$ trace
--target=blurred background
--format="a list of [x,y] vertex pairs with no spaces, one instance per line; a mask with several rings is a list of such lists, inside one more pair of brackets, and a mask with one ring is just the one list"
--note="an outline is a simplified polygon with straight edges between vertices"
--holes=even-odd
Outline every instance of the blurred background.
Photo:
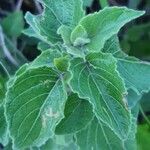
[[[4,72],[8,72],[12,76],[18,68],[25,63],[33,60],[40,54],[40,50],[38,48],[38,40],[33,38],[27,37],[21,32],[28,27],[28,26],[24,19],[24,16],[27,11],[29,11],[34,14],[39,14],[44,10],[40,4],[37,0],[0,0],[0,66],[4,66],[0,68],[0,86],[4,86],[3,84],[5,81]],[[132,56],[134,56],[143,60],[150,61],[150,0],[108,0],[110,6],[126,6],[133,9],[140,10],[144,10],[146,11],[145,15],[133,21],[122,28],[119,34],[120,43],[123,51]],[[142,150],[148,150],[150,146],[150,119],[149,121],[150,115],[150,93],[143,95],[141,102],[142,110],[140,113],[138,121],[138,129],[137,138],[138,142],[142,145]],[[100,5],[98,0],[84,0],[84,8],[88,14],[99,10],[102,8]],[[0,91],[0,96],[3,96],[3,91]],[[3,69],[6,68],[6,70]]]

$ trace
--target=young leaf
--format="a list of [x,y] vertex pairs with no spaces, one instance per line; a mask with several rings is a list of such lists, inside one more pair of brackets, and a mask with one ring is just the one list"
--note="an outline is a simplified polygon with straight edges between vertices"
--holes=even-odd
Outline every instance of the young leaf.
[[[129,9],[125,7],[110,7],[106,8],[97,13],[97,12],[93,14],[88,15],[82,19],[81,20],[79,23],[80,24],[76,27],[72,33],[71,36],[72,41],[74,41],[73,38],[74,37],[80,38],[81,35],[79,34],[80,31],[76,29],[77,27],[78,29],[80,25],[81,26],[84,28],[88,35],[89,40],[90,38],[90,43],[85,44],[85,46],[89,51],[93,52],[93,51],[97,52],[101,50],[103,47],[105,43],[110,37],[119,32],[120,28],[130,21],[144,14],[144,12],[140,11],[136,11]],[[80,36],[76,36],[79,35],[80,35]]]
[[54,67],[54,63],[53,65],[54,61],[54,59],[58,58],[62,56],[62,54],[57,50],[56,50],[49,49],[44,51],[40,54],[42,55],[40,55],[32,62],[30,66],[31,68],[34,67],[40,67],[45,66],[50,67]]
[[129,129],[130,119],[129,113],[123,101],[124,95],[126,92],[123,82],[118,73],[116,70],[116,61],[111,54],[95,53],[91,54],[90,54],[86,57],[86,61],[82,59],[78,58],[73,59],[71,62],[70,71],[72,75],[72,77],[70,81],[70,85],[73,91],[77,93],[78,93],[80,98],[86,99],[93,105],[94,111],[98,120],[103,122],[105,123],[113,130],[122,138],[126,138]]
[[61,74],[50,68],[46,67],[41,67],[37,68],[31,68],[22,73],[17,76],[12,85],[8,87],[8,91],[6,95],[6,107],[5,105],[6,112],[6,116],[9,127],[11,137],[13,140],[13,144],[14,148],[23,149],[32,145],[40,145],[44,143],[47,139],[53,135],[56,126],[63,117],[63,111],[65,102],[67,97],[63,81]]
[[86,126],[92,120],[93,116],[93,111],[90,103],[85,100],[80,99],[77,94],[71,94],[68,98],[68,99],[65,106],[65,112],[64,110],[65,117],[57,126],[55,132],[57,134],[69,134],[74,133],[80,130]]
[[25,18],[37,35],[42,36],[43,40],[48,42],[54,44],[61,41],[61,38],[57,33],[58,28],[63,25],[70,26],[68,27],[74,28],[78,23],[80,19],[84,16],[84,12],[82,9],[82,5],[80,0],[50,0],[52,1],[47,0],[43,0],[42,3],[45,8],[43,14],[39,16],[35,16],[28,13],[27,13]]

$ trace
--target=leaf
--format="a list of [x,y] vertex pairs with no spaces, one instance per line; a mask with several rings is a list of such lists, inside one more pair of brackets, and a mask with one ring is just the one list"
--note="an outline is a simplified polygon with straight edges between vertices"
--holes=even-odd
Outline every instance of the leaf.
[[49,43],[56,44],[54,43],[61,42],[61,38],[57,33],[58,28],[62,25],[64,25],[74,28],[82,17],[84,16],[84,12],[82,9],[81,1],[79,0],[50,0],[52,1],[47,0],[43,0],[42,3],[45,9],[42,15],[38,16],[31,15],[30,13],[27,13],[25,17],[28,23],[36,33],[40,36],[42,36],[43,40]]
[[71,135],[65,136],[67,135],[63,135],[61,136],[56,136],[52,139],[49,139],[44,145],[40,147],[40,150],[64,150],[68,149],[67,150],[71,149],[72,150],[76,150],[76,146],[73,142],[73,136]]
[[[133,57],[129,57],[129,56],[124,57],[120,56],[122,57],[118,57],[118,70],[120,74],[124,79],[127,87],[128,89],[130,88],[134,90],[138,94],[142,94],[144,92],[148,92],[150,89],[150,63],[137,60]],[[141,75],[143,74],[144,76]]]
[[125,140],[119,138],[108,126],[94,118],[88,126],[84,129],[76,134],[77,143],[81,150],[116,150],[135,150],[134,147],[134,143],[132,143],[130,144],[129,142],[127,143],[128,149],[125,144]]
[[50,67],[54,67],[54,63],[53,65],[54,59],[61,57],[62,55],[58,50],[54,49],[49,49],[44,51],[40,54],[42,55],[40,55],[35,59],[36,60],[32,62],[30,66],[31,68],[34,67],[40,67],[45,66]]
[[0,106],[0,143],[4,146],[6,146],[8,143],[9,138],[8,135],[8,131],[6,121],[4,114],[4,110],[3,106]]
[[[104,47],[103,52],[110,53],[112,53],[117,60],[117,69],[119,72],[122,78],[124,79],[127,89],[132,89],[139,95],[143,93],[144,92],[148,92],[150,89],[150,63],[142,61],[134,57],[129,56],[127,55],[122,51],[121,50],[119,43],[119,41],[114,44],[111,44],[111,42],[108,42],[112,40],[116,41],[116,37],[111,37],[113,38],[107,41]],[[116,51],[113,50],[116,49]],[[141,75],[144,74],[144,76]]]
[[5,106],[6,112],[6,117],[9,127],[11,137],[13,141],[13,148],[23,149],[30,146],[35,145],[40,145],[46,142],[49,137],[53,136],[54,132],[56,126],[63,117],[64,104],[67,98],[67,95],[64,86],[64,82],[61,74],[52,69],[48,67],[41,67],[37,68],[30,68],[25,71],[17,76],[14,80],[13,84],[8,87],[8,91],[6,95],[6,102]]
[[130,89],[128,91],[127,99],[129,108],[131,109],[134,108],[137,104],[137,102],[138,104],[142,96],[137,94],[134,90]]
[[48,45],[48,44],[43,42],[39,42],[38,44],[38,48],[37,46],[38,50],[43,51],[50,49],[50,45]]
[[[129,9],[125,7],[108,7],[106,8],[93,14],[88,15],[82,19],[81,20],[79,23],[79,25],[73,30],[76,30],[76,32],[74,31],[72,32],[71,39],[77,35],[75,34],[79,35],[79,30],[77,30],[75,29],[80,27],[78,26],[82,26],[84,28],[88,35],[89,40],[90,38],[90,43],[86,44],[85,46],[89,51],[93,52],[97,52],[101,50],[104,46],[105,43],[110,37],[119,32],[120,28],[130,21],[144,14],[144,12],[140,11],[136,11]],[[80,38],[79,36],[78,38]]]
[[85,100],[80,99],[77,94],[71,94],[68,98],[68,99],[65,106],[65,112],[64,110],[65,117],[57,126],[55,132],[57,134],[67,134],[74,133],[80,130],[86,126],[92,120],[93,116],[93,111],[91,105]]
[[3,28],[5,33],[9,36],[12,37],[16,37],[20,36],[22,31],[24,27],[23,13],[20,11],[16,11],[12,13],[11,13],[5,18],[2,20],[1,24]]
[[124,139],[127,135],[130,122],[130,118],[129,113],[124,103],[123,99],[126,92],[123,82],[121,78],[116,70],[116,60],[113,58],[111,54],[95,53],[91,54],[90,54],[86,57],[86,61],[80,58],[76,58],[71,61],[70,71],[72,75],[72,77],[70,81],[70,85],[72,89],[75,93],[78,93],[79,97],[87,100],[93,105],[94,113],[95,113],[98,120],[103,122],[107,124],[111,129],[115,131],[117,135]]

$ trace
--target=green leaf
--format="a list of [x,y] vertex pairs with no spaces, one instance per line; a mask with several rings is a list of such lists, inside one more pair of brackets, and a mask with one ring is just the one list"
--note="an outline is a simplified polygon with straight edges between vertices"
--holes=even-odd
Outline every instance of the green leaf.
[[6,116],[9,127],[11,137],[13,141],[13,148],[23,149],[27,147],[36,145],[40,145],[46,142],[49,137],[53,136],[54,132],[56,126],[63,117],[64,104],[67,98],[66,91],[64,87],[64,82],[61,74],[58,74],[58,72],[48,67],[41,67],[37,68],[30,68],[16,77],[12,85],[8,87],[8,91],[6,95],[6,107],[5,105],[6,112]]
[[71,27],[75,27],[83,16],[85,15],[85,13],[82,8],[82,1],[80,0],[51,0],[52,1],[46,0],[44,0],[42,1],[44,5],[50,9],[55,14],[56,18],[60,23]]
[[79,25],[80,26],[77,26],[71,34],[71,42],[72,42],[74,46],[82,46],[86,44],[90,43],[90,39],[88,39],[88,35],[86,31],[83,26]]
[[57,33],[58,28],[63,25],[70,26],[68,27],[74,28],[78,23],[80,19],[84,16],[84,12],[82,9],[82,5],[80,0],[50,0],[52,1],[47,0],[43,0],[42,2],[45,9],[44,10],[43,14],[38,16],[31,15],[30,13],[27,13],[25,18],[35,32],[36,33],[40,36],[42,36],[43,40],[48,42],[54,44],[58,42],[61,42],[61,38]]
[[57,134],[67,134],[74,133],[80,130],[86,126],[92,120],[93,116],[93,111],[91,105],[85,100],[80,99],[77,94],[71,94],[68,98],[67,102],[65,106],[65,112],[64,110],[65,117],[57,126],[55,132]]
[[97,119],[107,124],[111,129],[115,131],[117,135],[124,139],[127,136],[129,128],[130,120],[129,112],[126,107],[124,103],[124,94],[126,94],[126,92],[123,81],[116,70],[116,61],[111,54],[95,53],[91,54],[90,54],[86,57],[86,61],[80,58],[76,58],[71,61],[70,71],[72,75],[71,82],[70,80],[70,85],[73,91],[77,93],[78,93],[80,98],[87,99],[93,106]]
[[131,109],[135,107],[137,103],[139,103],[140,100],[142,96],[137,94],[134,90],[130,89],[128,90],[127,101],[128,101],[128,105]]
[[116,59],[118,59],[118,70],[120,74],[124,79],[127,87],[128,89],[130,88],[134,90],[138,94],[142,94],[144,92],[148,92],[150,89],[150,63],[141,61],[136,59],[133,57],[126,56],[124,57],[120,56]]
[[[142,61],[134,57],[133,57],[126,55],[123,51],[122,52],[119,44],[119,40],[115,39],[118,37],[111,37],[106,43],[104,47],[103,52],[110,53],[112,53],[117,60],[117,69],[119,72],[121,76],[124,80],[127,88],[129,89],[133,89],[138,95],[142,94],[144,92],[148,92],[150,89],[150,77],[149,79],[150,73],[150,63]],[[112,42],[112,43],[110,42],[111,40]],[[145,75],[142,75],[143,74]]]
[[37,46],[38,50],[43,51],[50,49],[50,45],[44,42],[39,42],[38,44],[38,48]]
[[23,13],[20,11],[16,11],[12,13],[11,13],[5,18],[2,20],[1,24],[3,28],[5,33],[9,36],[12,37],[16,37],[20,36],[21,33],[24,27]]
[[[99,51],[102,49],[105,43],[110,37],[119,32],[120,28],[130,21],[144,14],[144,12],[140,11],[136,11],[129,9],[125,7],[108,7],[98,12],[88,15],[82,19],[81,20],[79,23],[79,25],[74,29],[77,32],[73,31],[71,37],[75,37],[76,35],[80,35],[79,32],[80,31],[75,29],[80,27],[78,26],[82,26],[84,28],[88,35],[89,40],[90,38],[90,43],[86,44],[85,45],[85,46],[88,50],[93,52],[94,51],[98,52]],[[80,38],[80,37],[81,36],[77,37]]]
[[45,66],[50,67],[54,67],[54,62],[53,64],[54,60],[55,59],[61,57],[62,55],[58,50],[54,49],[49,49],[44,51],[41,53],[42,54],[38,56],[30,65],[31,68],[36,67],[40,67]]
[[65,136],[67,135],[64,135],[60,136],[54,136],[53,139],[49,139],[45,144],[40,147],[40,150],[67,150],[65,149],[69,150],[72,149],[70,150],[75,150],[77,149],[75,144],[73,142],[73,136],[71,135]]
[[[86,128],[76,134],[77,143],[81,150],[92,150],[90,149],[97,150],[136,150],[134,146],[135,143],[129,143],[129,140],[127,144],[125,144],[126,140],[120,139],[108,126],[94,118],[88,125]],[[126,147],[127,146],[129,147]]]
[[6,146],[8,143],[9,138],[8,135],[8,131],[6,121],[4,114],[4,110],[3,106],[0,106],[0,143],[4,146]]
[[57,69],[62,72],[66,72],[68,70],[69,64],[69,59],[66,57],[58,57],[60,58],[55,58],[54,60],[54,64]]

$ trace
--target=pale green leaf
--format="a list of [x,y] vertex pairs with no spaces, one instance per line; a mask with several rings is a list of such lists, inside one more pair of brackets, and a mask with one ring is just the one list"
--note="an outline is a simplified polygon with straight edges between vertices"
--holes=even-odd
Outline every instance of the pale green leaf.
[[134,90],[139,94],[143,93],[144,92],[148,92],[150,89],[150,63],[141,61],[139,60],[135,60],[135,59],[131,57],[123,58],[122,57],[118,57],[118,70],[121,76],[124,78],[126,85],[128,88],[132,88]]
[[74,136],[70,135],[65,136],[67,135],[64,135],[60,136],[55,136],[51,139],[48,140],[44,145],[40,147],[40,150],[76,150],[77,148],[75,144],[73,142],[73,137]]
[[38,48],[37,46],[38,50],[43,51],[50,49],[52,47],[50,45],[44,42],[39,42],[38,44]]
[[[73,30],[76,30],[76,32],[73,31],[71,37],[75,37],[77,35],[75,34],[80,35],[78,32],[80,31],[75,29],[79,27],[78,26],[82,26],[84,28],[88,35],[89,40],[90,38],[90,43],[84,45],[90,51],[96,51],[96,52],[100,51],[103,47],[107,39],[108,40],[113,35],[118,33],[121,27],[122,27],[127,23],[132,20],[144,14],[144,13],[145,12],[132,10],[125,7],[108,7],[106,8],[93,14],[88,15],[82,19],[81,20],[79,23],[80,24]],[[79,36],[78,38],[80,38]]]
[[[111,130],[108,126],[94,118],[88,126],[84,129],[76,134],[77,143],[80,149],[81,150],[136,150],[135,147],[135,143],[133,143],[130,141],[129,140],[127,144],[125,144],[126,140],[121,139],[115,134],[113,130]],[[132,143],[129,143],[130,142]],[[129,147],[126,147],[127,146]]]
[[37,68],[33,68],[27,69],[22,73],[17,76],[14,80],[12,85],[8,87],[8,91],[6,95],[6,107],[5,105],[7,121],[9,126],[10,134],[13,141],[13,147],[21,149],[28,147],[32,145],[40,145],[46,142],[49,137],[53,136],[54,132],[56,126],[63,117],[63,112],[64,106],[66,99],[66,90],[65,92],[62,76],[52,69],[47,67],[41,67]]
[[93,105],[94,111],[98,120],[99,120],[106,123],[111,129],[115,131],[117,135],[118,135],[124,139],[127,136],[129,128],[130,120],[129,112],[124,103],[124,94],[126,94],[126,92],[123,81],[116,70],[116,61],[111,54],[95,53],[91,54],[90,54],[86,57],[86,61],[82,59],[78,58],[76,58],[71,61],[70,72],[72,73],[72,77],[70,83],[70,85],[74,92],[78,93],[80,98],[82,98],[86,99]]
[[44,51],[41,53],[42,54],[38,56],[35,60],[36,61],[33,61],[30,65],[31,69],[33,67],[40,67],[45,66],[50,67],[54,67],[54,64],[53,63],[55,58],[58,58],[62,56],[62,55],[58,50],[54,49],[49,49]]
[[65,112],[64,110],[65,117],[57,126],[55,132],[57,134],[67,134],[74,133],[80,130],[86,126],[92,120],[93,116],[93,111],[91,105],[85,100],[80,99],[77,94],[71,94],[68,98],[68,99],[65,106]]
[[70,38],[71,32],[71,28],[67,26],[63,25],[58,29],[57,33],[60,34],[63,40],[66,45],[70,45],[71,43]]
[[[117,69],[119,72],[121,76],[124,80],[127,88],[129,89],[133,89],[138,95],[142,94],[144,92],[148,92],[150,89],[150,63],[142,61],[134,57],[133,57],[126,55],[123,51],[122,52],[119,44],[119,40],[117,40],[117,37],[113,37],[107,41],[104,47],[103,52],[110,53],[112,53],[117,60]],[[112,42],[112,43],[110,42],[111,40]],[[142,75],[143,74],[145,75]]]
[[135,107],[137,103],[139,103],[140,100],[142,96],[137,94],[134,90],[130,89],[128,91],[127,99],[128,105],[131,109]]
[[28,23],[37,34],[38,35],[42,37],[42,40],[46,41],[46,42],[54,44],[62,41],[61,37],[57,34],[57,30],[58,30],[60,26],[65,25],[71,27],[69,28],[74,28],[78,23],[80,19],[84,16],[84,12],[82,9],[82,4],[80,0],[50,0],[52,1],[46,0],[42,0],[44,1],[41,1],[44,7],[44,13],[43,11],[42,15],[36,16],[32,15],[29,13],[26,14],[26,17],[25,17]]
[[87,32],[83,26],[79,25],[80,26],[77,26],[71,34],[71,42],[72,42],[74,46],[82,46],[86,44],[90,43],[90,38],[89,40]]
[[82,1],[80,0],[43,0],[42,2],[45,6],[45,7],[49,8],[50,11],[53,12],[53,16],[54,14],[57,20],[58,21],[59,21],[61,25],[66,25],[72,28],[76,26],[80,20],[85,14],[85,12],[83,10],[82,5]]

